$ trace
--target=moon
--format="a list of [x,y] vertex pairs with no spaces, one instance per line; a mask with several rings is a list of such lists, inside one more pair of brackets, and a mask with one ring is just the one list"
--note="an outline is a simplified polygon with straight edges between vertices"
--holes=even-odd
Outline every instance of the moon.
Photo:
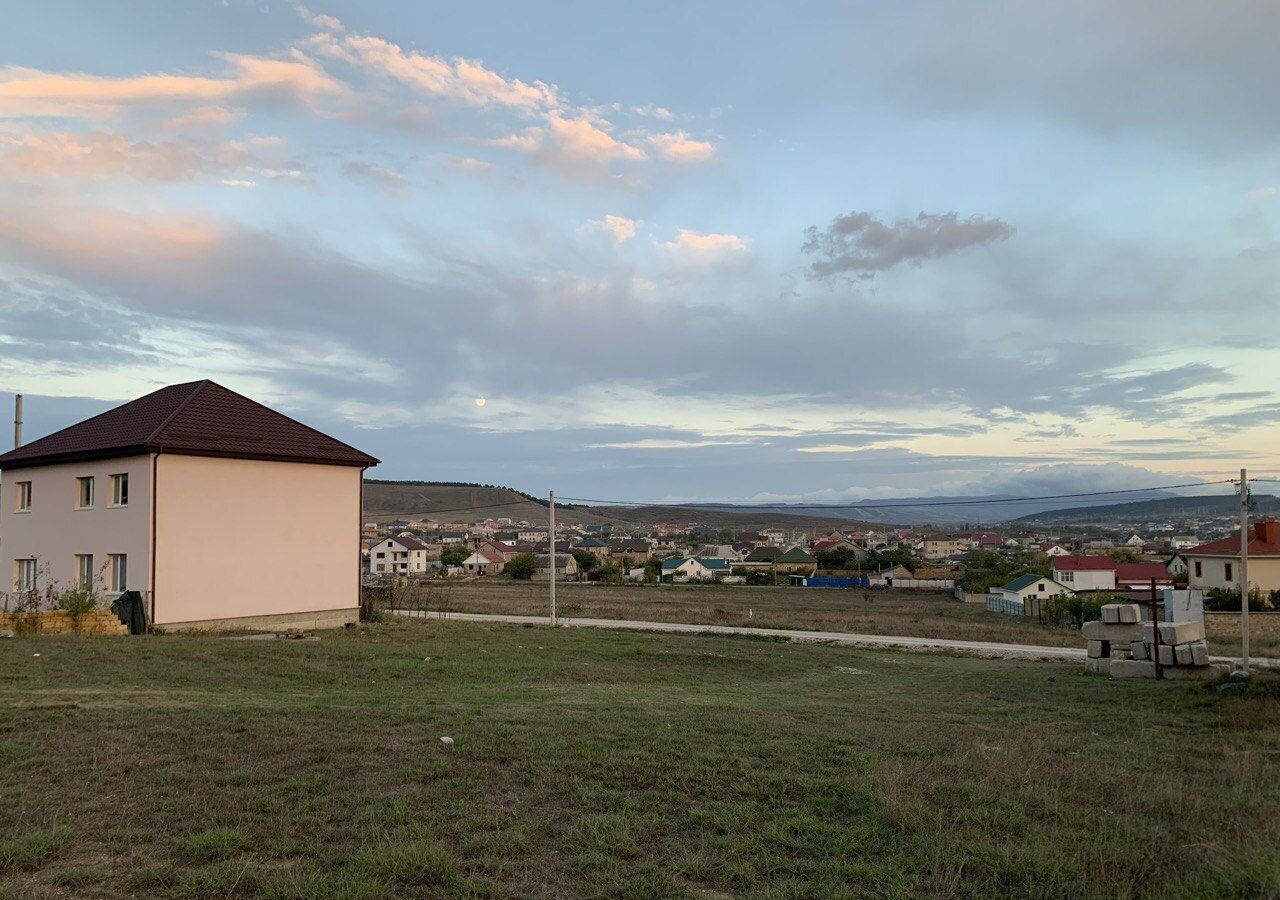
[[487,401],[486,398],[482,397],[475,397],[474,402],[477,407],[484,407]]

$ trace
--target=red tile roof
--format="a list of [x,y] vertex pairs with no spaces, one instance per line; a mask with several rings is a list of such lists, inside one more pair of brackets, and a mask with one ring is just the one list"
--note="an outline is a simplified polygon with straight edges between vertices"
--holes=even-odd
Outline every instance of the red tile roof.
[[1065,555],[1052,558],[1051,565],[1053,569],[1059,571],[1082,570],[1094,570],[1098,571],[1115,570],[1117,566],[1117,562],[1113,557],[1105,555]]
[[1137,563],[1117,563],[1116,568],[1116,582],[1136,582],[1149,583],[1153,577],[1158,583],[1171,581],[1171,576],[1168,570],[1163,564],[1154,562],[1141,562]]
[[379,460],[211,381],[205,380],[164,388],[0,455],[0,468],[123,456],[149,452],[346,465],[364,467],[376,465]]
[[[1248,551],[1250,556],[1280,556],[1280,528],[1274,518],[1266,517],[1254,523],[1250,536]],[[1181,550],[1182,556],[1225,556],[1238,557],[1240,553],[1240,536],[1238,531],[1232,536]]]

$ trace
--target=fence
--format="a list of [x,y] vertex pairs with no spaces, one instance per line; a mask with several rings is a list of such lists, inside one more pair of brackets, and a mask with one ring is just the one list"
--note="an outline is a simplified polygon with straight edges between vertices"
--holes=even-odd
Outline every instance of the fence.
[[990,612],[1021,616],[1025,614],[1024,602],[1019,598],[1002,594],[986,594],[986,610]]

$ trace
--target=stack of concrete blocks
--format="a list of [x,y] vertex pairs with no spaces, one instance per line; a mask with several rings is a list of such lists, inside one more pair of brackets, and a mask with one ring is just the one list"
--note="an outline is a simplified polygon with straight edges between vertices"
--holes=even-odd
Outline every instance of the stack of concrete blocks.
[[[1210,664],[1203,619],[1183,621],[1142,622],[1142,607],[1138,604],[1107,604],[1102,607],[1102,621],[1085,623],[1082,632],[1088,643],[1087,672],[1109,674],[1113,677],[1155,677],[1155,657],[1158,656],[1163,676],[1167,678],[1205,678],[1219,673]],[[1155,639],[1158,628],[1159,646]]]
[[1107,604],[1102,607],[1102,620],[1084,623],[1082,633],[1087,642],[1086,671],[1098,674],[1109,674],[1116,663],[1127,663],[1132,661],[1132,644],[1141,639],[1141,607],[1136,604]]

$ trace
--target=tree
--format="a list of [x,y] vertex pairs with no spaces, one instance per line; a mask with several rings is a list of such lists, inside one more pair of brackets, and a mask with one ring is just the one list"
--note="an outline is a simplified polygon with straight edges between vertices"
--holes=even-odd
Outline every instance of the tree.
[[529,553],[520,553],[511,558],[504,567],[504,572],[512,578],[519,580],[530,580],[536,572],[537,566],[535,555]]
[[1130,549],[1126,548],[1116,548],[1112,550],[1110,555],[1119,563],[1136,563],[1140,561],[1137,553]]
[[821,551],[815,555],[820,566],[825,569],[844,569],[849,568],[851,562],[856,562],[857,556],[856,552],[850,548],[843,547]]
[[601,562],[598,556],[591,551],[577,548],[570,550],[577,563],[580,570],[585,573],[599,570],[601,566]]
[[465,547],[457,546],[450,546],[442,550],[440,559],[443,566],[448,567],[462,565],[471,554]]

